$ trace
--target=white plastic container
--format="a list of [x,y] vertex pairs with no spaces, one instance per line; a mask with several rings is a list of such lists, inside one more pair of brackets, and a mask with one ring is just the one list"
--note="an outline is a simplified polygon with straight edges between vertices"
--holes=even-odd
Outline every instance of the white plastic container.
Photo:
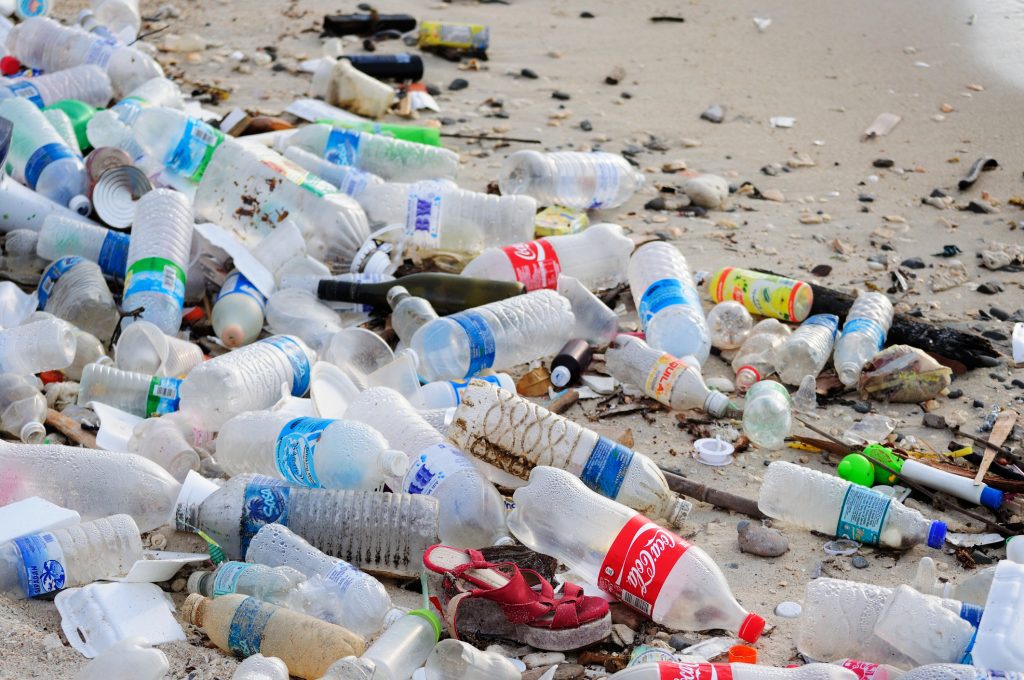
[[120,148],[128,152],[132,160],[137,160],[143,154],[143,150],[133,139],[133,127],[143,109],[154,107],[162,107],[181,110],[185,103],[177,84],[163,77],[155,77],[141,83],[116,104],[108,109],[97,111],[87,124],[86,132],[91,145],[96,148],[107,146]]
[[96,337],[104,343],[109,342],[120,318],[120,313],[98,265],[79,256],[70,256],[54,261],[44,272],[37,291],[40,309],[66,321]]
[[508,658],[496,653],[481,650],[465,642],[453,639],[445,639],[437,644],[427,658],[424,669],[426,680],[452,680],[456,678],[463,680],[520,680],[522,673]]
[[442,630],[440,619],[431,610],[419,609],[410,611],[388,627],[380,637],[359,657],[349,657],[338,660],[327,671],[322,680],[353,680],[368,672],[371,678],[383,680],[409,680],[415,671],[423,665],[440,637]]
[[973,663],[983,668],[1017,670],[1024,669],[1024,565],[1004,559],[998,564],[972,651]]
[[457,407],[461,402],[463,395],[471,380],[481,380],[491,383],[512,394],[516,394],[516,387],[514,379],[506,373],[497,373],[492,375],[464,380],[444,381],[431,382],[421,386],[414,398],[410,401],[417,409],[444,409]]
[[766,379],[775,371],[775,352],[789,336],[791,332],[788,326],[775,319],[764,319],[755,325],[732,361],[732,366],[736,374],[735,385],[741,393],[751,388],[756,382]]
[[819,314],[808,317],[792,335],[775,351],[775,367],[784,383],[790,385],[799,385],[806,375],[817,376],[828,361],[837,332],[838,317],[830,314]]
[[204,357],[202,351],[196,344],[165,333],[152,323],[139,320],[125,328],[119,338],[114,352],[115,364],[122,370],[162,377],[181,377],[203,361]]
[[663,661],[646,663],[628,667],[610,676],[610,680],[668,680],[721,679],[730,678],[734,680],[859,680],[854,672],[843,667],[829,664],[815,663],[794,667],[781,668],[749,663],[728,663],[673,662]]
[[325,99],[329,103],[351,111],[355,114],[375,119],[387,113],[396,98],[394,88],[358,70],[346,59],[339,59],[332,68]]
[[58,214],[49,214],[42,223],[37,242],[37,253],[40,257],[52,261],[71,256],[79,256],[98,264],[104,275],[117,279],[123,279],[127,268],[127,256],[130,239],[128,234],[114,231],[86,222]]
[[40,108],[51,105],[64,99],[75,99],[97,107],[104,107],[110,102],[112,95],[110,79],[104,69],[91,64],[83,64],[63,70],[45,74],[22,80],[0,87],[0,98],[13,97],[24,97]]
[[178,411],[181,380],[173,377],[162,377],[126,371],[110,366],[93,363],[86,366],[83,371],[78,399],[78,403],[83,406],[92,401],[98,401],[140,417],[149,417]]
[[792,400],[786,388],[778,382],[763,380],[753,385],[746,394],[745,405],[743,411],[743,431],[757,447],[769,450],[777,450],[783,447],[785,439],[791,433],[793,421],[792,415],[793,407]]
[[608,209],[618,207],[627,201],[644,183],[643,174],[632,168],[622,156],[600,152],[565,152],[545,153],[528,150],[522,150],[509,155],[502,166],[499,185],[503,195],[530,195],[544,206],[557,205],[579,209]]
[[841,335],[835,344],[834,363],[841,382],[847,387],[854,387],[857,383],[864,364],[868,361],[882,348],[893,318],[893,305],[884,294],[876,292],[861,292],[847,314]]
[[74,359],[76,347],[76,340],[70,325],[61,320],[54,318],[41,320],[4,330],[0,330],[0,372],[31,375],[50,370],[60,370],[70,365]]
[[91,661],[75,676],[75,680],[150,680],[162,680],[169,670],[169,663],[165,654],[160,650],[152,647],[139,636],[125,639],[110,647]]
[[262,331],[267,300],[246,277],[236,270],[229,274],[214,301],[212,312],[212,323],[215,332],[225,345],[232,348],[248,344],[254,341]]
[[26,444],[42,444],[46,434],[44,423],[47,413],[47,402],[35,383],[35,378],[30,379],[20,375],[8,373],[0,375],[0,427],[5,432],[17,437]]

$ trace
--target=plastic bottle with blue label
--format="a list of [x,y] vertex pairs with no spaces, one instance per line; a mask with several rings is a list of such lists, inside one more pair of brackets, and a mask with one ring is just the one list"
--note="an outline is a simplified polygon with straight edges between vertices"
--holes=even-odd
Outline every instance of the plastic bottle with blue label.
[[44,272],[37,289],[40,309],[56,316],[93,335],[103,342],[108,344],[121,317],[117,306],[98,265],[79,256],[69,256],[54,261]]
[[907,507],[888,496],[829,474],[783,461],[777,461],[768,466],[760,491],[758,508],[770,517],[834,536],[846,538],[868,545],[877,545],[904,551],[922,542],[935,549],[943,548],[946,532],[945,522],[928,520],[917,511]]
[[[874,635],[891,645],[917,665],[932,663],[958,663],[964,660],[974,642],[975,625],[965,620],[957,613],[948,610],[939,598],[921,593],[908,585],[904,584],[896,587],[889,596],[873,628]],[[907,622],[914,622],[908,627]]]
[[501,169],[499,184],[502,195],[526,195],[534,197],[541,206],[557,205],[580,209],[606,209],[618,207],[627,201],[644,183],[643,173],[633,168],[621,155],[601,152],[564,152],[546,153],[529,150],[521,150],[508,156]]
[[116,104],[108,109],[97,111],[89,121],[86,128],[89,141],[95,148],[109,146],[124,149],[133,160],[137,160],[145,151],[133,139],[133,127],[143,109],[154,107],[161,107],[180,110],[184,105],[184,99],[177,84],[163,77],[156,77],[142,83]]
[[41,384],[36,377],[28,377],[16,374],[0,374],[0,430],[17,437],[26,444],[42,444],[46,435],[44,424],[48,408],[46,399],[40,392]]
[[[421,386],[416,395],[410,401],[417,409],[445,409],[457,407],[461,402],[463,393],[470,383],[470,379],[431,382]],[[506,373],[496,373],[488,376],[479,376],[475,379],[484,380],[514,394],[517,392],[514,379]]]
[[214,571],[195,571],[190,575],[186,586],[189,593],[198,593],[210,598],[214,598],[230,594],[238,594],[252,596],[269,603],[291,608],[295,591],[307,580],[305,575],[287,566],[276,567],[248,562],[228,561],[219,564]]
[[570,337],[575,321],[569,301],[554,291],[540,290],[467,310],[429,322],[418,330],[412,340],[412,347],[420,358],[420,377],[426,381],[465,379],[489,368],[505,369],[556,353]]
[[308,171],[320,177],[334,186],[341,192],[352,197],[362,204],[361,199],[365,190],[370,186],[384,184],[384,179],[372,173],[364,171],[350,165],[338,165],[299,146],[289,146],[282,151],[283,156]]
[[109,78],[103,69],[91,64],[84,64],[75,67],[22,80],[0,87],[0,98],[19,97],[27,99],[41,109],[62,100],[73,99],[98,107],[106,106],[113,95]]
[[139,111],[132,127],[134,141],[146,155],[177,175],[194,184],[201,180],[216,151],[225,142],[225,136],[221,131],[202,121],[175,109],[163,107],[150,107]]
[[254,341],[262,331],[267,300],[260,292],[243,274],[236,270],[231,272],[225,280],[214,302],[211,316],[214,331],[226,346],[233,348],[248,344]]
[[37,254],[44,259],[52,261],[71,256],[78,256],[98,264],[103,274],[109,278],[123,280],[127,267],[127,258],[130,239],[129,234],[115,231],[96,225],[57,214],[51,214],[46,217],[39,232],[37,244]]
[[8,160],[15,177],[30,188],[49,199],[85,216],[92,210],[88,197],[88,178],[82,158],[72,151],[38,108],[28,100],[17,96],[6,99],[0,99],[0,117],[10,120],[14,127],[12,135]]
[[85,585],[100,579],[107,579],[125,575],[137,561],[143,559],[141,537],[137,526],[129,515],[118,514],[69,527],[21,537],[0,546],[0,592],[12,598],[29,598],[55,592],[69,587]]
[[144,418],[178,411],[180,398],[179,391],[182,380],[171,377],[160,377],[121,370],[112,366],[93,363],[86,366],[83,371],[78,399],[78,403],[84,406],[93,400]]
[[628,276],[634,301],[648,345],[677,357],[693,356],[703,365],[711,352],[710,334],[699,296],[685,258],[676,246],[667,242],[655,241],[644,245],[634,251],[628,266]]
[[232,351],[204,362],[190,371],[181,384],[181,411],[206,431],[216,432],[230,418],[243,412],[269,409],[280,400],[282,386],[287,386],[292,396],[303,397],[308,392],[312,367],[317,355],[299,338],[286,335],[276,335]]
[[444,437],[420,416],[414,407],[401,395],[389,388],[378,387],[365,390],[348,407],[346,418],[360,421],[380,430],[391,446],[408,456],[409,467],[397,488],[404,493],[426,495],[436,498],[439,504],[439,533],[442,543],[456,547],[470,548],[512,542],[505,526],[505,509],[502,497],[469,457],[457,448],[444,443]]
[[834,362],[840,381],[847,387],[856,386],[864,364],[872,358],[883,346],[892,321],[894,312],[892,304],[882,292],[862,292],[853,303],[846,317],[841,336],[835,343]]
[[776,370],[784,383],[790,385],[799,385],[806,375],[817,376],[828,362],[837,333],[838,317],[831,314],[819,314],[808,317],[776,350],[774,361]]

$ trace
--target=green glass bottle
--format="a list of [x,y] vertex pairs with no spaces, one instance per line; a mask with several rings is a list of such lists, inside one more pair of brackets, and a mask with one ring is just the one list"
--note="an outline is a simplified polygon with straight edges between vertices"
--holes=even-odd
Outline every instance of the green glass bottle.
[[405,141],[441,147],[440,128],[421,126],[381,123],[370,121],[320,119],[315,122],[330,125],[337,128],[351,129],[374,134],[383,134]]
[[51,109],[61,110],[68,116],[72,123],[79,146],[85,154],[91,147],[87,134],[87,124],[99,109],[79,100],[68,99],[56,102],[50,106],[44,107],[44,110]]
[[443,273],[418,273],[390,281],[374,283],[363,283],[326,279],[319,282],[318,297],[324,300],[367,304],[383,310],[388,309],[387,294],[393,286],[402,286],[413,296],[426,298],[439,314],[445,315],[526,293],[526,287],[519,282],[497,281]]

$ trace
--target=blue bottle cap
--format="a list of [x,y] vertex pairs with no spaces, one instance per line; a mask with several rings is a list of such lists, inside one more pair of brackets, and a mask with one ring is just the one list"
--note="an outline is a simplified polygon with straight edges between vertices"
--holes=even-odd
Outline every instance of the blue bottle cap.
[[941,549],[944,545],[947,529],[946,524],[941,521],[933,521],[930,528],[927,542],[928,546],[934,549]]
[[981,492],[980,501],[981,504],[993,510],[999,509],[1003,501],[1003,492],[986,486]]
[[960,618],[966,621],[976,628],[980,625],[981,618],[984,612],[984,608],[980,606],[964,602],[961,605]]

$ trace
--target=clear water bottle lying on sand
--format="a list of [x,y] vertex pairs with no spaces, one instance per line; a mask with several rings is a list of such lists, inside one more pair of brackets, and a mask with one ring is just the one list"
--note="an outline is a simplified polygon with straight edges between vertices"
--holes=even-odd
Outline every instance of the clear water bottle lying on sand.
[[575,323],[568,300],[554,291],[541,290],[474,308],[432,321],[418,330],[412,340],[412,347],[420,358],[420,377],[428,381],[467,378],[489,368],[507,368],[555,353],[568,339]]
[[426,680],[448,680],[456,678],[463,680],[520,680],[522,673],[507,658],[497,653],[481,650],[463,641],[452,639],[445,639],[437,644],[428,657],[424,667]]
[[652,517],[664,518],[676,527],[682,526],[692,505],[671,492],[661,471],[651,459],[532,402],[488,383],[473,381],[464,393],[447,434],[448,438],[456,447],[486,464],[485,469],[491,480],[506,486],[518,487],[529,477],[534,466],[554,466],[580,478],[587,488]]
[[260,600],[289,608],[294,593],[302,583],[306,582],[306,576],[290,567],[284,566],[277,567],[238,561],[227,561],[219,564],[214,571],[195,570],[188,578],[187,589],[189,593],[197,593],[209,598],[214,598],[230,594],[238,594],[255,597]]
[[607,372],[620,381],[641,387],[648,396],[676,410],[701,409],[714,417],[724,416],[731,406],[728,396],[720,392],[710,390],[705,384],[699,368],[660,350],[652,348],[642,340],[633,336],[618,335],[605,353]]
[[18,438],[26,444],[42,444],[46,434],[44,423],[47,413],[47,400],[40,392],[36,379],[12,373],[0,374],[0,429]]
[[556,558],[582,577],[659,623],[676,630],[726,629],[749,643],[757,640],[766,624],[762,618],[746,610],[736,601],[722,572],[707,553],[635,511],[591,491],[578,479],[565,471],[543,466],[532,469],[529,485],[516,490],[514,496],[515,508],[508,517],[509,527],[517,538],[531,549]]
[[461,404],[462,396],[472,379],[477,379],[494,384],[511,393],[516,394],[515,380],[507,373],[497,373],[492,375],[463,380],[445,381],[437,381],[422,385],[410,403],[418,409],[444,409],[453,408]]
[[545,153],[523,149],[508,156],[502,166],[499,185],[503,195],[530,195],[543,206],[556,205],[580,209],[605,209],[618,207],[627,201],[644,183],[643,175],[632,167],[622,156],[600,152],[565,152]]
[[170,377],[162,377],[126,371],[111,366],[95,364],[86,365],[83,371],[78,399],[78,404],[84,406],[94,400],[143,418],[175,412],[179,408],[181,379]]
[[753,321],[751,315],[738,301],[725,301],[717,304],[707,314],[707,321],[712,346],[721,349],[735,349],[740,347],[749,335],[753,326]]
[[186,374],[193,368],[203,362],[204,356],[201,349],[196,344],[165,333],[148,321],[136,321],[122,331],[115,349],[114,356],[117,367],[123,370],[163,377],[178,377]]
[[798,385],[806,375],[817,376],[828,361],[838,329],[838,317],[829,313],[809,316],[775,352],[775,367],[784,384]]
[[895,501],[890,497],[831,475],[783,461],[777,461],[768,466],[759,494],[758,507],[766,515],[810,529],[871,545],[878,545],[905,551],[921,542],[940,550],[945,543],[946,523],[926,519],[918,512]]
[[382,680],[408,680],[424,663],[439,639],[442,632],[441,621],[435,613],[426,609],[417,609],[409,612],[396,621],[359,657],[346,657],[335,662],[322,680],[345,680],[378,678]]
[[38,287],[39,308],[60,318],[93,335],[105,343],[109,342],[121,316],[101,270],[97,264],[77,256],[70,256],[54,261],[44,272]]
[[472,460],[459,450],[445,444],[443,436],[433,428],[405,398],[393,390],[376,386],[363,392],[348,407],[346,417],[366,423],[380,430],[387,439],[389,445],[403,452],[408,457],[409,467],[396,487],[405,493],[429,495],[437,499],[439,506],[439,534],[442,542],[457,547],[478,547],[512,542],[505,526],[505,509],[502,497],[478,469]]
[[766,378],[775,371],[775,352],[791,334],[789,327],[775,319],[764,319],[755,325],[732,361],[732,366],[736,374],[735,384],[740,392],[745,392],[757,382]]
[[248,344],[254,341],[262,331],[267,300],[253,284],[243,275],[236,270],[228,275],[215,299],[211,315],[214,331],[225,345],[232,348]]
[[282,660],[276,657],[265,657],[261,654],[256,654],[243,660],[237,667],[231,680],[289,680],[288,668]]
[[242,659],[257,653],[280,658],[286,665],[290,674],[297,677],[314,680],[322,677],[332,662],[341,657],[360,654],[365,648],[364,639],[349,630],[304,614],[263,602],[255,598],[241,595],[227,595],[213,599],[206,598],[198,594],[191,594],[181,606],[180,613],[183,620],[202,629],[214,644]]
[[96,225],[55,214],[46,217],[40,230],[37,243],[37,254],[42,258],[52,261],[71,256],[80,256],[87,260],[97,263],[105,276],[116,279],[123,279],[127,268],[127,257],[130,238],[129,234],[114,231]]
[[769,450],[776,450],[783,447],[785,439],[791,433],[793,420],[792,416],[793,404],[787,389],[778,382],[765,380],[755,383],[747,393],[743,413],[743,432],[757,447]]
[[129,515],[119,514],[73,526],[21,537],[0,546],[0,592],[12,598],[33,597],[57,591],[64,588],[89,584],[97,580],[125,575],[135,562],[143,558],[141,538],[138,527]]
[[834,363],[841,382],[847,387],[852,387],[857,384],[863,365],[869,360],[882,348],[893,318],[893,305],[884,294],[876,292],[861,292],[848,312],[841,334],[835,344]]
[[[874,626],[874,634],[911,659],[915,664],[938,663],[955,663],[962,660],[974,640],[975,626],[948,609],[939,598],[921,593],[906,584],[896,587],[889,596]],[[908,627],[907,622],[914,622]]]
[[76,339],[70,325],[59,319],[53,318],[33,322],[0,331],[0,372],[31,375],[50,370],[60,370],[70,365],[74,359],[76,347]]
[[406,344],[410,343],[416,331],[422,326],[440,317],[427,299],[411,295],[404,286],[396,285],[387,291],[387,301],[392,310],[391,323],[396,335]]
[[27,99],[40,108],[51,105],[64,99],[74,99],[98,107],[106,106],[110,101],[112,94],[111,84],[106,72],[97,66],[88,64],[13,82],[0,88],[0,98],[13,97],[21,97]]
[[660,241],[646,244],[635,250],[628,264],[628,275],[634,301],[648,344],[677,357],[694,356],[702,365],[711,352],[710,334],[698,294],[686,260],[675,245]]
[[840,666],[821,663],[812,663],[797,667],[781,668],[749,663],[711,663],[662,661],[641,664],[629,667],[610,676],[615,680],[685,680],[721,678],[730,678],[734,680],[858,680],[858,676],[853,672]]
[[163,77],[155,77],[140,84],[116,104],[108,109],[97,111],[87,123],[87,136],[93,148],[112,147],[124,149],[134,161],[145,152],[134,142],[132,128],[143,108],[162,107],[174,109],[183,109],[184,100],[180,90],[176,83]]

